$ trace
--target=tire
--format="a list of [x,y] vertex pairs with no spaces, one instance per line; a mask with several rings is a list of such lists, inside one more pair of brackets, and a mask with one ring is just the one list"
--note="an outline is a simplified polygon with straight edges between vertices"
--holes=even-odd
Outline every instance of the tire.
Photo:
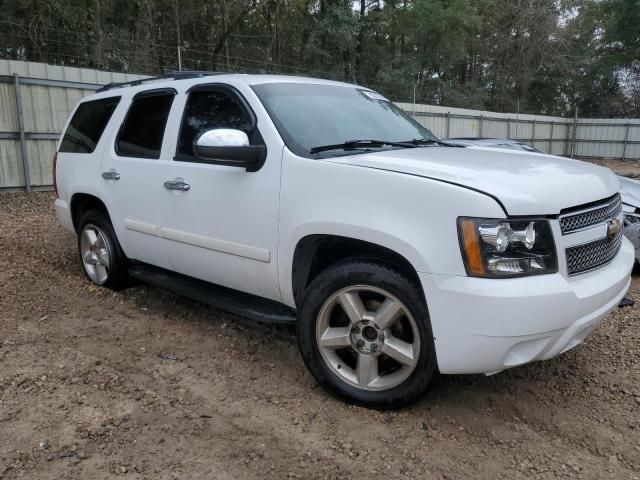
[[109,219],[100,210],[89,210],[82,217],[79,223],[78,248],[80,262],[86,277],[94,284],[114,290],[120,290],[128,286],[127,265],[127,260],[121,248]]
[[418,288],[401,270],[366,259],[348,259],[330,266],[313,280],[303,295],[298,320],[298,345],[305,364],[316,381],[329,392],[350,403],[381,410],[398,408],[413,402],[425,393],[437,376],[437,363],[431,325],[425,301]]

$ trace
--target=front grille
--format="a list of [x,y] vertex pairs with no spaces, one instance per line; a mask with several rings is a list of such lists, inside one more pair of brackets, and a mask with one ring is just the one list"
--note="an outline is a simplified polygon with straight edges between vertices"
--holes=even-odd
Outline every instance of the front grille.
[[608,237],[585,244],[567,248],[566,255],[567,268],[569,275],[574,275],[587,272],[602,266],[612,261],[620,249],[622,242],[622,229],[615,237]]
[[570,213],[560,216],[560,226],[563,235],[583,229],[598,224],[603,223],[616,217],[620,214],[622,208],[620,194],[616,195],[595,206],[574,213]]

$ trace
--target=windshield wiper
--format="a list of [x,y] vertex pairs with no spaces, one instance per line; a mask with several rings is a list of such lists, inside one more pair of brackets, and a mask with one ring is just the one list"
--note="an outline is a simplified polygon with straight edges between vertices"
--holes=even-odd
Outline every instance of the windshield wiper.
[[406,148],[414,148],[418,145],[411,142],[398,142],[370,139],[362,140],[350,140],[343,142],[345,143],[320,146],[310,148],[310,154],[333,150],[338,150],[340,149],[345,150],[356,149],[362,147],[373,147],[392,146]]
[[441,146],[450,147],[455,147],[464,148],[464,146],[462,145],[450,143],[441,140],[435,139],[413,139],[413,140],[402,142],[408,144],[416,146],[423,145],[436,144]]

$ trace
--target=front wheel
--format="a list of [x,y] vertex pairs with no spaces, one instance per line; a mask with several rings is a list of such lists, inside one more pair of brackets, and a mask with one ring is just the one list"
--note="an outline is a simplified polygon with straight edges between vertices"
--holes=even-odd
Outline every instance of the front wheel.
[[437,371],[434,343],[427,308],[417,286],[401,271],[367,260],[347,260],[339,263],[322,272],[309,286],[304,296],[298,322],[298,343],[304,361],[317,382],[329,391],[353,403],[374,408],[397,408],[415,400],[427,390]]

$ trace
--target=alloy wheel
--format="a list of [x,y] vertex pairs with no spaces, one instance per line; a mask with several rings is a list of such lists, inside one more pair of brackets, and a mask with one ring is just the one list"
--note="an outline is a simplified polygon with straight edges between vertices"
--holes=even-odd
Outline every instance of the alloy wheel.
[[102,285],[108,280],[111,262],[110,247],[104,232],[97,226],[93,224],[86,224],[82,231],[80,241],[80,253],[84,268],[87,274],[92,281],[98,285]]
[[372,286],[356,285],[339,290],[329,297],[320,309],[316,325],[316,341],[321,355],[328,368],[342,380],[355,387],[370,391],[388,390],[402,384],[413,372],[417,366],[421,347],[418,327],[408,308],[397,298],[385,290]]

